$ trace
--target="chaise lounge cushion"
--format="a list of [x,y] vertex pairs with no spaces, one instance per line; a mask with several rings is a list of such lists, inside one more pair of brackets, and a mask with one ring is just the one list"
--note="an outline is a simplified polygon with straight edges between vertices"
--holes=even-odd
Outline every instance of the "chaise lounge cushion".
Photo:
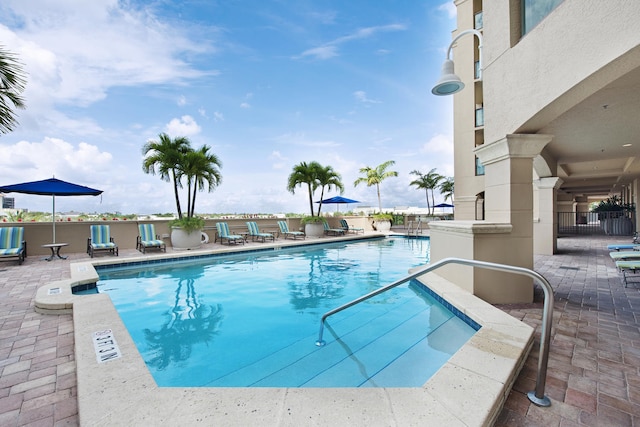
[[17,257],[20,265],[26,256],[26,243],[23,238],[24,234],[24,227],[0,227],[0,257],[4,258]]
[[91,236],[88,240],[88,253],[93,258],[95,251],[108,251],[118,257],[118,247],[115,243],[113,238],[110,235],[110,227],[107,225],[90,225]]
[[162,250],[166,252],[166,245],[164,241],[159,239],[159,236],[155,232],[155,228],[154,224],[139,224],[139,234],[137,242],[137,249],[144,253],[145,253],[147,248],[156,248]]

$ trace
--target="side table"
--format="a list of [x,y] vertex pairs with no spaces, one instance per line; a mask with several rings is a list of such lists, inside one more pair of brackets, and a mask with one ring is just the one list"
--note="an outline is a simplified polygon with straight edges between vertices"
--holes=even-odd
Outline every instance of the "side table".
[[48,244],[42,245],[42,247],[51,249],[51,255],[47,258],[45,258],[45,260],[50,261],[54,259],[54,257],[56,257],[60,259],[67,259],[67,256],[62,256],[60,255],[60,251],[61,247],[68,246],[68,243],[50,243],[52,244]]

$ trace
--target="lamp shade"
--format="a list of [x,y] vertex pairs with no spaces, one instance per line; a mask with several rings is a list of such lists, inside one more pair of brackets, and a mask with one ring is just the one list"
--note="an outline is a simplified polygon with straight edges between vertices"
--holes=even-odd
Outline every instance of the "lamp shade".
[[465,87],[464,83],[460,79],[454,72],[454,62],[447,58],[443,64],[441,78],[433,88],[432,93],[439,96],[450,95],[458,92]]

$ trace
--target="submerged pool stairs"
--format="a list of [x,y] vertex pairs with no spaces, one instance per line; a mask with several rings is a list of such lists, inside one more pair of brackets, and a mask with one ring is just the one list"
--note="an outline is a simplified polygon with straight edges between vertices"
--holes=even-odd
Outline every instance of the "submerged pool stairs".
[[390,309],[376,298],[342,312],[327,323],[327,344],[322,347],[316,347],[313,334],[286,347],[262,355],[260,349],[269,346],[256,346],[255,360],[238,363],[238,368],[232,373],[202,385],[217,387],[238,385],[260,387],[419,387],[475,332],[460,319],[440,305],[432,306],[430,297],[411,287],[401,287],[379,298],[401,299],[402,303]]

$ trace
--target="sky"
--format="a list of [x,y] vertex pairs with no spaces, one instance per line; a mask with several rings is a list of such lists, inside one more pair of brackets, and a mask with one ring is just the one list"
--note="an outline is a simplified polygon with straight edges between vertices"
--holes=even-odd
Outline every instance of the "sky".
[[[17,110],[19,125],[12,133],[0,134],[0,186],[54,177],[105,191],[101,196],[57,197],[55,210],[65,212],[176,213],[172,184],[142,171],[143,145],[165,131],[170,137],[187,136],[195,149],[205,145],[220,159],[222,180],[214,190],[197,193],[196,213],[310,213],[306,187],[296,187],[294,195],[287,190],[288,177],[297,163],[316,161],[339,172],[345,188],[343,196],[360,201],[347,209],[378,205],[375,186],[353,185],[363,174],[358,171],[393,159],[397,175],[380,183],[382,207],[427,207],[425,192],[411,185],[413,169],[453,177],[452,98],[431,95],[431,88],[438,78],[456,20],[453,0],[179,0],[2,0],[0,7],[0,44],[18,56],[27,74],[26,110]],[[50,198],[12,193],[18,209],[50,212]],[[334,211],[336,207],[323,205],[323,211]],[[324,198],[340,194],[332,190]],[[444,200],[436,193],[436,204]]]

